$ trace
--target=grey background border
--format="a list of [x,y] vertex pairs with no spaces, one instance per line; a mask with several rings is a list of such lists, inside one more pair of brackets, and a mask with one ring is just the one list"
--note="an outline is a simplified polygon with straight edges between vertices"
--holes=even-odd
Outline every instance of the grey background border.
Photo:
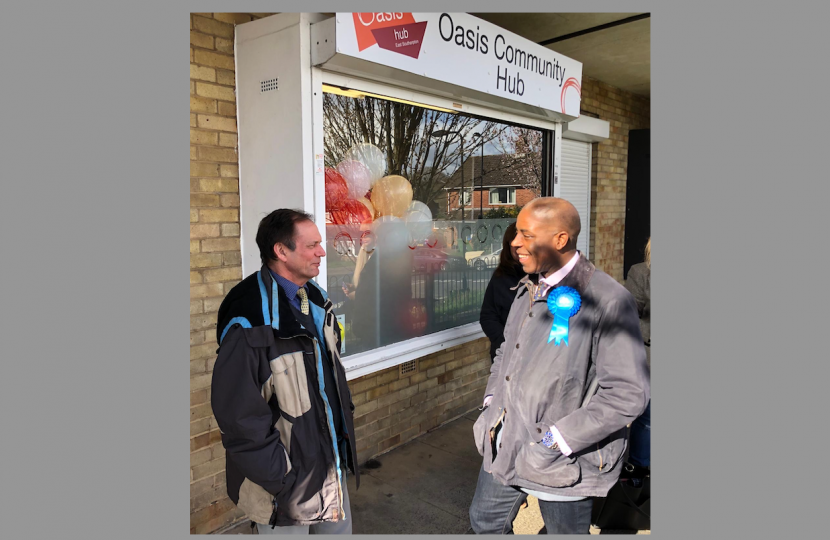
[[108,2],[17,3],[2,14],[3,85],[2,204],[3,267],[2,482],[4,494],[0,536],[7,538],[79,533],[91,537],[176,537],[188,535],[187,429],[188,229],[187,15],[192,11],[314,11],[403,9],[413,11],[648,11],[652,13],[652,143],[655,345],[654,396],[654,535],[777,536],[821,524],[827,418],[809,418],[809,410],[827,410],[821,401],[827,354],[809,342],[824,331],[826,291],[805,285],[820,282],[827,172],[823,166],[827,112],[825,15],[806,2],[789,2],[773,9],[748,2],[511,2],[350,2],[347,7],[334,2],[146,2],[118,5]]

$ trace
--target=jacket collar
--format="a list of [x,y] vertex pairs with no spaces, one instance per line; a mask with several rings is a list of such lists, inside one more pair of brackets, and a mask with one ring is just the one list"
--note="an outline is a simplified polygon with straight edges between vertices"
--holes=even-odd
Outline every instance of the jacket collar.
[[[568,286],[574,288],[582,295],[587,288],[589,282],[595,270],[595,266],[583,255],[580,253],[579,259],[572,270],[554,287],[550,290],[563,286]],[[529,291],[530,286],[539,283],[540,274],[527,274],[510,290],[513,290],[524,285],[524,289],[519,293],[519,296],[523,295],[525,291]]]
[[[273,277],[268,267],[264,264],[258,274],[264,321],[275,329],[288,333],[302,332],[302,328],[293,315],[286,294]],[[311,308],[311,313],[318,331],[322,336],[322,325],[326,314],[331,308],[331,303],[326,292],[314,280],[308,281],[308,297]]]

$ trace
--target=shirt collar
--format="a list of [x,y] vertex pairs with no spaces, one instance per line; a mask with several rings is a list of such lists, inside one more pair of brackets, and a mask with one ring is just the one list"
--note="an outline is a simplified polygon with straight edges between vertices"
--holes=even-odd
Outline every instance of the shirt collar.
[[579,252],[577,251],[567,264],[546,278],[540,278],[540,283],[544,283],[547,287],[554,287],[573,269],[577,262],[579,257]]
[[[301,287],[289,280],[279,275],[269,268],[269,271],[278,284],[284,291],[289,301],[291,301],[295,298],[298,291]],[[308,293],[308,288],[307,284],[302,286]]]

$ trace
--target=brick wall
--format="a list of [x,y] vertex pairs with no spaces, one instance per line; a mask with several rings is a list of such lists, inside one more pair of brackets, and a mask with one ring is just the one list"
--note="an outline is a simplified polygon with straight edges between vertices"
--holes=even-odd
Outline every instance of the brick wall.
[[479,406],[482,401],[490,367],[489,340],[483,338],[476,341],[452,347],[416,360],[417,371],[401,374],[399,365],[349,382],[355,407],[355,431],[359,463],[402,444]]
[[225,495],[224,452],[210,406],[210,383],[216,348],[215,328],[218,307],[225,295],[242,277],[240,252],[237,135],[233,46],[234,26],[268,14],[193,13],[190,17],[190,261],[191,319],[190,347],[191,406],[190,443],[191,533],[204,533],[214,531],[243,517]]
[[626,182],[629,130],[650,128],[650,99],[624,91],[588,77],[583,77],[581,111],[610,122],[610,137],[607,141],[593,144],[592,168],[590,257],[596,266],[621,282],[623,278]]

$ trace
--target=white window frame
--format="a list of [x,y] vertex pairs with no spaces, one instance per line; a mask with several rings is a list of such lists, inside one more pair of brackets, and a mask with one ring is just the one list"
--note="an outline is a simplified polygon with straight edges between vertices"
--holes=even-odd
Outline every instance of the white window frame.
[[[321,165],[324,151],[323,140],[323,83],[360,90],[421,103],[425,105],[457,110],[462,113],[486,117],[498,121],[517,123],[543,130],[549,130],[561,137],[562,124],[471,104],[455,96],[452,100],[438,96],[405,89],[374,81],[324,70],[317,67],[312,67],[311,85],[313,126],[312,133],[314,154],[311,158],[316,171]],[[348,356],[342,359],[347,379],[352,380],[450,347],[479,339],[485,336],[478,321]],[[325,182],[323,174],[314,174],[314,218],[326,245],[325,201]],[[327,261],[324,257],[317,280],[325,288],[327,281]]]
[[457,208],[461,209],[463,201],[463,207],[466,208],[470,207],[472,202],[473,196],[473,192],[472,188],[464,188],[463,190],[459,190],[459,195],[458,199]]
[[[512,186],[500,186],[498,187],[493,187],[489,188],[489,197],[488,201],[490,206],[516,206],[516,194],[517,188]],[[507,189],[507,202],[503,203],[499,202],[493,202],[492,196],[494,192],[497,196],[499,189]]]

